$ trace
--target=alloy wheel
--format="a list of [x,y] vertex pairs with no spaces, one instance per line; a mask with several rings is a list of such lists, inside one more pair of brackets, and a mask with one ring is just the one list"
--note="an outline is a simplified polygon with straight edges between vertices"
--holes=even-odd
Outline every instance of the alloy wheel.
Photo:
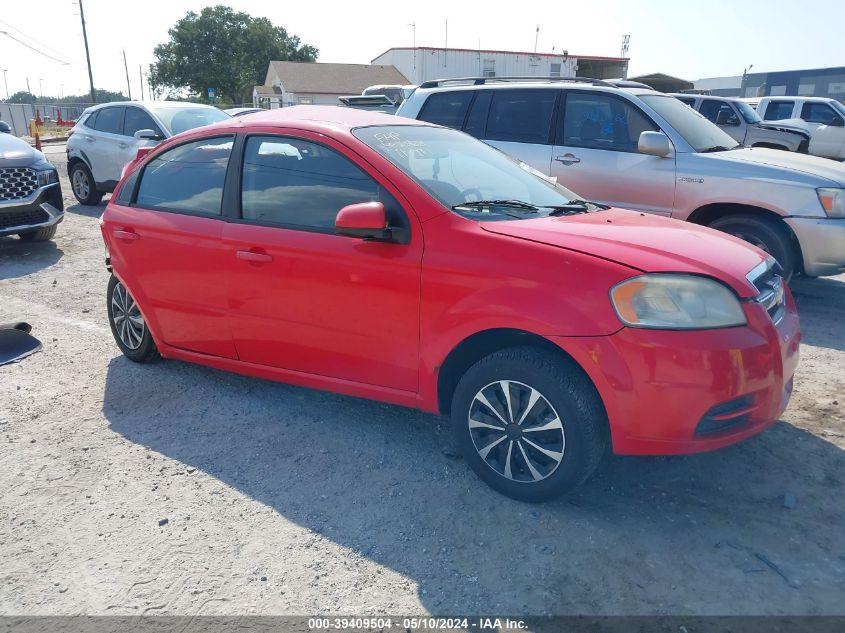
[[90,183],[87,175],[83,169],[75,169],[72,175],[72,183],[73,190],[77,197],[81,199],[87,199],[90,192]]
[[474,447],[484,462],[499,475],[515,482],[534,483],[545,479],[554,473],[563,459],[565,448],[565,433],[560,417],[547,398],[536,389],[523,383],[511,380],[500,380],[487,385],[477,392],[470,405],[468,420],[470,434]]
[[123,284],[119,282],[115,285],[111,299],[112,317],[115,329],[122,344],[132,351],[138,349],[142,343],[145,331],[145,322],[138,306]]

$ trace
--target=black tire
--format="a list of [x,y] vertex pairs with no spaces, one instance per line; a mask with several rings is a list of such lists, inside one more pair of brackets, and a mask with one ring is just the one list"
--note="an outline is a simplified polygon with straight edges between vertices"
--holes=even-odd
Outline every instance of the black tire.
[[97,190],[93,176],[87,166],[82,161],[78,161],[71,166],[69,176],[71,184],[71,189],[75,197],[80,204],[93,206],[99,204],[104,196],[104,192]]
[[[134,300],[120,281],[113,274],[109,280],[107,291],[107,309],[110,327],[115,340],[123,355],[133,362],[144,363],[158,360],[160,355],[150,333]],[[130,324],[119,318],[119,313],[124,310],[120,307],[125,305],[124,292],[136,309],[128,311],[141,319],[141,325],[140,335],[135,328],[132,332],[128,331]],[[130,343],[124,342],[125,337]]]
[[[501,494],[525,502],[542,502],[554,499],[576,488],[592,474],[602,459],[607,441],[608,421],[599,396],[591,381],[575,363],[563,356],[535,347],[513,347],[496,352],[480,360],[467,371],[458,383],[453,398],[451,412],[453,431],[458,445],[465,459],[480,478]],[[488,430],[487,426],[470,427],[470,422],[498,422],[496,418],[511,422],[502,431]],[[560,421],[560,429],[532,432],[523,429],[546,427],[556,418]],[[549,458],[537,451],[541,446],[552,453],[563,454],[559,459]],[[504,390],[500,381],[506,381],[511,407],[505,406]],[[494,409],[495,417],[478,398],[480,393]],[[533,391],[539,392],[540,398],[529,408]],[[560,450],[555,449],[559,434],[563,442]],[[493,443],[497,444],[482,457],[482,452]]]
[[709,227],[728,233],[746,241],[762,249],[774,257],[783,269],[785,279],[789,280],[795,272],[796,262],[795,251],[791,243],[788,229],[781,221],[747,214],[726,215],[710,223]]
[[53,224],[53,225],[32,231],[23,232],[18,234],[19,238],[24,241],[31,242],[47,241],[51,239],[55,236],[58,224]]

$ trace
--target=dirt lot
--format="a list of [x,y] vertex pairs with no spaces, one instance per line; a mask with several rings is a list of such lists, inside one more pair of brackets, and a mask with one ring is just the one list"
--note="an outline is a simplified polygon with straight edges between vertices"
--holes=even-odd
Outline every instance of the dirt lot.
[[[68,212],[54,243],[28,244],[0,237],[0,316],[30,320],[45,350],[0,371],[0,614],[264,614],[363,613],[644,614],[845,614],[845,277],[794,282],[805,336],[794,399],[778,425],[747,443],[711,454],[679,458],[613,458],[576,495],[549,505],[531,506],[508,500],[487,489],[452,452],[447,426],[442,420],[401,408],[251,379],[173,361],[139,367],[120,356],[107,327],[104,296],[107,279],[97,218],[102,209],[74,206],[64,179]],[[52,155],[63,170],[62,148],[51,148]]]

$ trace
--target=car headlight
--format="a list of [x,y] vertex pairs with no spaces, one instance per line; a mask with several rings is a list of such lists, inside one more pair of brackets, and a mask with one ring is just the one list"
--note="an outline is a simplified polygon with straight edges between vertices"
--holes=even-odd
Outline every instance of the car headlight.
[[818,198],[826,214],[830,217],[845,217],[845,189],[837,188],[819,188],[817,191]]
[[610,292],[611,302],[620,320],[628,327],[658,329],[705,329],[746,325],[746,318],[738,299],[729,288],[714,280],[700,276],[684,274],[645,274],[622,282],[613,287]]
[[38,171],[37,172],[38,185],[43,187],[47,185],[59,182],[58,174],[56,170],[51,168],[46,170]]

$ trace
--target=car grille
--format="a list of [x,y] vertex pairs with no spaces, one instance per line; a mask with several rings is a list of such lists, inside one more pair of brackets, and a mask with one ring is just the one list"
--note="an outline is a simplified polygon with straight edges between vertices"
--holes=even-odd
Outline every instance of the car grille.
[[4,212],[0,210],[0,230],[20,226],[29,226],[44,223],[49,220],[49,215],[44,210],[38,209],[33,210],[9,212]]
[[774,323],[779,323],[785,311],[785,293],[783,276],[781,276],[779,267],[777,265],[769,267],[755,278],[750,280],[759,293],[756,299],[757,302],[764,306]]
[[21,199],[28,197],[38,186],[36,171],[30,168],[6,167],[8,168],[0,168],[0,201],[7,201]]

